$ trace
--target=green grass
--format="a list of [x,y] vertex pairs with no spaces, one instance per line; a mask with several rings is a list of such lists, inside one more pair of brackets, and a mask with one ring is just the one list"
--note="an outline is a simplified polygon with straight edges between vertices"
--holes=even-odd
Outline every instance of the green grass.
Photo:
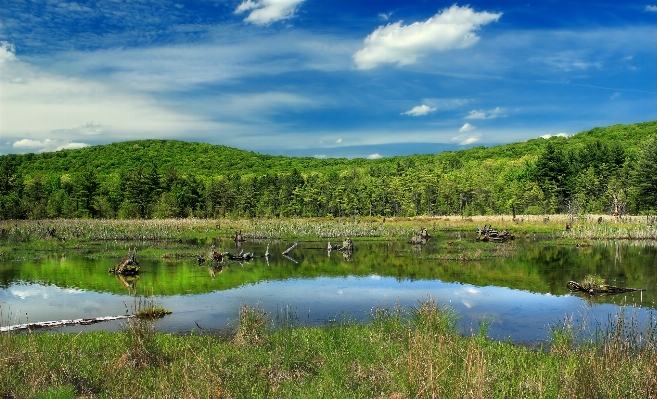
[[273,317],[257,307],[243,306],[238,316],[238,324],[233,335],[219,337],[198,333],[182,336],[154,332],[150,321],[134,319],[119,333],[94,332],[79,334],[7,334],[0,336],[0,397],[31,398],[117,397],[146,398],[186,397],[193,398],[456,398],[563,398],[644,398],[657,396],[657,341],[655,325],[642,330],[634,318],[620,317],[606,329],[588,335],[568,320],[553,328],[552,344],[538,350],[485,338],[487,323],[482,321],[480,331],[464,337],[456,331],[457,314],[429,299],[410,309],[374,309],[369,322],[364,324],[346,320],[320,327],[306,327],[286,308]]

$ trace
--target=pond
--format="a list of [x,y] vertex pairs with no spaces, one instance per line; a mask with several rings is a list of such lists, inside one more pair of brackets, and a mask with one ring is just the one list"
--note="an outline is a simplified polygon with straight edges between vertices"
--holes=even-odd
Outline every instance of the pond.
[[[139,276],[130,278],[107,273],[119,260],[53,256],[32,260],[0,263],[0,325],[66,319],[119,315],[133,312],[137,304],[134,296],[153,295],[157,304],[174,312],[158,322],[155,327],[160,331],[185,332],[201,329],[211,331],[233,327],[241,304],[259,306],[273,315],[291,314],[297,323],[314,325],[348,320],[367,321],[375,308],[401,308],[407,310],[430,297],[439,303],[453,308],[460,317],[458,326],[464,334],[478,330],[481,322],[490,323],[487,334],[492,338],[532,343],[548,340],[550,325],[562,323],[566,315],[594,326],[603,326],[624,306],[643,323],[653,319],[657,289],[656,259],[657,245],[647,242],[601,242],[589,246],[559,245],[530,238],[519,239],[511,243],[476,243],[474,239],[458,233],[432,240],[420,248],[400,241],[356,241],[353,256],[347,256],[338,251],[327,252],[327,241],[303,241],[285,257],[281,253],[292,244],[287,241],[246,241],[238,248],[230,241],[214,241],[217,247],[235,254],[241,251],[262,255],[269,248],[270,258],[257,257],[248,262],[228,262],[218,269],[208,262],[201,265],[192,257],[171,260],[138,256],[141,268]],[[597,274],[605,278],[609,284],[644,289],[640,292],[591,298],[567,292],[566,283],[570,280],[580,281],[588,274]],[[55,331],[119,330],[121,322],[108,322],[87,326],[63,327]],[[191,248],[209,248],[210,243],[189,243]],[[140,243],[142,249],[150,244]]]

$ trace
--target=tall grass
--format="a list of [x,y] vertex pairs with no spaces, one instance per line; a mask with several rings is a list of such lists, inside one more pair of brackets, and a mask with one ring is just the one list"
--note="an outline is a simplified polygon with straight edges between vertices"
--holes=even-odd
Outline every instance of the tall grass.
[[456,329],[457,315],[450,309],[439,305],[429,298],[410,309],[394,308],[374,308],[369,323],[358,323],[347,320],[319,327],[308,327],[288,309],[273,317],[256,307],[243,305],[238,316],[238,325],[232,338],[196,334],[184,336],[158,333],[138,321],[117,333],[92,332],[81,334],[4,334],[0,336],[0,397],[30,398],[39,397],[250,398],[321,398],[330,397],[353,398],[533,398],[648,398],[657,396],[657,339],[655,322],[644,328],[628,313],[613,316],[607,326],[589,334],[569,319],[554,327],[551,345],[539,350],[486,338],[486,321],[472,334],[461,335]]

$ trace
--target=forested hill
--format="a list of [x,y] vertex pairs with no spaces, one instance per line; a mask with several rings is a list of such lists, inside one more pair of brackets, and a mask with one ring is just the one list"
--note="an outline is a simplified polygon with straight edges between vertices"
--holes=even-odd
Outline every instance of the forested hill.
[[[325,170],[339,170],[351,167],[360,167],[409,160],[421,163],[457,159],[463,161],[493,159],[516,159],[529,155],[537,156],[547,143],[546,139],[536,139],[525,142],[492,147],[477,147],[461,151],[390,158],[379,160],[328,158],[270,156],[219,145],[171,140],[149,140],[131,141],[90,147],[37,154],[12,155],[22,176],[61,174],[76,174],[91,167],[101,176],[135,168],[155,166],[162,171],[174,168],[182,175],[194,174],[205,177],[236,174],[253,174],[257,176],[275,173],[289,173],[296,169],[302,173]],[[598,140],[608,144],[621,142],[626,150],[635,151],[645,139],[657,129],[657,121],[631,125],[620,125],[604,128],[596,128],[571,136],[568,140],[568,147],[573,149]]]
[[[404,215],[582,212],[642,212],[657,209],[657,146],[653,138],[657,133],[657,121],[597,128],[565,138],[555,137],[487,148],[479,147],[455,152],[387,158],[375,160],[269,156],[216,145],[168,140],[135,141],[38,154],[0,156],[0,218],[95,217],[149,218],[154,217],[286,216]],[[656,170],[648,170],[652,162]]]

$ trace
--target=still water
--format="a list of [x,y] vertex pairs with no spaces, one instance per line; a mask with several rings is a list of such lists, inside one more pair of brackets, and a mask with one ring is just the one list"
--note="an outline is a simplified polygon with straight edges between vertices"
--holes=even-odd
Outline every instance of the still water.
[[[197,324],[205,330],[217,330],[234,327],[239,308],[243,303],[260,306],[273,315],[289,312],[301,324],[322,324],[348,320],[367,321],[375,308],[401,308],[407,310],[430,297],[439,303],[453,308],[460,317],[458,326],[464,334],[477,329],[482,320],[489,323],[488,336],[498,339],[509,339],[519,342],[536,342],[548,339],[550,326],[563,322],[565,315],[601,327],[623,306],[643,322],[653,320],[657,290],[657,245],[644,242],[603,242],[584,247],[545,244],[531,239],[502,244],[481,243],[485,259],[464,261],[458,260],[461,254],[477,252],[470,239],[468,250],[461,250],[455,236],[430,241],[422,247],[413,247],[402,241],[356,241],[353,256],[326,250],[327,242],[301,242],[287,257],[280,255],[292,243],[276,241],[244,242],[240,248],[227,241],[214,242],[221,250],[236,253],[243,251],[262,255],[269,245],[270,259],[258,257],[247,263],[229,262],[219,269],[207,263],[200,266],[195,258],[168,260],[139,256],[141,272],[135,279],[106,273],[119,259],[92,259],[84,257],[47,257],[36,260],[0,263],[0,325],[30,322],[118,315],[133,312],[136,306],[134,293],[152,295],[158,304],[174,312],[156,323],[159,331],[186,332],[198,329]],[[570,280],[581,281],[586,275],[594,273],[604,277],[609,284],[644,289],[640,292],[595,298],[588,298],[567,292],[566,283]],[[121,328],[119,321],[92,325],[60,328],[55,331],[117,330]],[[513,251],[487,252],[492,245],[513,245]]]

